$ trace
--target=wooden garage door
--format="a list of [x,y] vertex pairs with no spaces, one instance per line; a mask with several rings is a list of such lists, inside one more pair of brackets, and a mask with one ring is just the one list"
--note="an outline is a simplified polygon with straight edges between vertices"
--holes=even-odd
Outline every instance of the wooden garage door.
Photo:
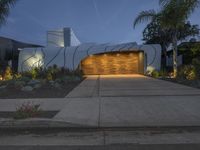
[[89,75],[95,75],[100,74],[104,75],[113,74],[132,74],[139,73],[139,53],[133,52],[126,52],[122,53],[111,53],[95,55],[90,56],[81,62],[81,67],[84,74]]

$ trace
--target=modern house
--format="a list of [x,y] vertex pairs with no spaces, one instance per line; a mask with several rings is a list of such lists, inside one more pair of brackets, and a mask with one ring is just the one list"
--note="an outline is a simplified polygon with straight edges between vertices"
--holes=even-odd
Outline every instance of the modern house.
[[20,49],[26,48],[29,47],[35,47],[33,48],[39,47],[43,47],[39,45],[32,44],[21,42],[11,39],[3,37],[0,37],[0,67],[1,69],[5,69],[6,66],[10,65],[10,68],[11,66],[13,70],[17,71],[18,67],[18,60]]
[[143,74],[148,71],[155,70],[153,69],[160,70],[161,64],[161,46],[157,44],[143,45],[138,45],[134,41],[133,43],[111,44],[107,43],[103,44],[87,43],[81,43],[75,35],[71,28],[65,28],[61,30],[51,31],[47,31],[47,47],[43,48],[25,48],[20,52],[19,57],[19,62],[18,71],[21,72],[25,71],[30,70],[35,67],[47,67],[51,66],[55,64],[60,67],[64,67],[72,70],[81,69],[85,75],[107,74],[131,74],[138,73]]

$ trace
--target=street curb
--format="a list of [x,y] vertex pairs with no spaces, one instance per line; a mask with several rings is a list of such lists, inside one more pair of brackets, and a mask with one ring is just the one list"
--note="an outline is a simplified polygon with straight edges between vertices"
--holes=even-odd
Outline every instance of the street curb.
[[106,126],[91,126],[82,124],[76,124],[68,122],[66,122],[62,120],[57,120],[42,118],[32,118],[28,119],[21,120],[9,119],[0,119],[0,130],[3,129],[46,129],[73,129],[77,130],[78,129],[83,130],[81,129],[92,130],[169,130],[178,129],[183,130],[181,129],[188,130],[200,130],[200,126],[198,125],[193,125],[195,126],[190,125],[176,126],[131,126],[133,127],[127,126],[116,127]]
[[72,127],[74,128],[83,127],[83,125],[76,124],[65,122],[60,120],[56,120],[41,118],[33,118],[29,119],[20,120],[10,119],[0,119],[0,129],[11,128],[9,129],[17,128],[22,129],[27,128],[25,129],[30,128],[63,128]]

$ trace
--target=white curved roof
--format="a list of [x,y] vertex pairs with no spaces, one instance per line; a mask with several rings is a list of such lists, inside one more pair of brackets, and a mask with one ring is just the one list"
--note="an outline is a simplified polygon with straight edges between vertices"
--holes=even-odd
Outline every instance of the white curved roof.
[[51,66],[55,64],[60,67],[64,67],[73,70],[77,69],[77,68],[81,61],[90,55],[98,54],[103,53],[113,52],[120,51],[118,52],[125,51],[144,51],[147,56],[147,67],[152,67],[159,70],[160,69],[161,55],[161,49],[160,45],[155,44],[153,45],[137,45],[137,43],[133,42],[131,43],[127,43],[112,45],[108,43],[104,44],[100,44],[90,43],[80,44],[79,46],[65,47],[57,47],[35,48],[28,48],[24,49],[20,52],[19,61],[19,71],[23,71],[31,69],[31,68],[41,66],[46,67]]

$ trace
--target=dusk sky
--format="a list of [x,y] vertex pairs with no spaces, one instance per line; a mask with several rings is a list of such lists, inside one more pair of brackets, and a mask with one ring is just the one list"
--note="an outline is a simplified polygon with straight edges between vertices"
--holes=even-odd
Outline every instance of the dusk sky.
[[[132,28],[133,21],[136,16],[140,11],[152,9],[159,10],[158,0],[19,0],[15,6],[12,10],[7,20],[7,24],[0,28],[0,36],[3,36],[16,39],[17,40],[32,43],[46,45],[46,31],[49,30],[59,29],[65,27],[71,27],[74,31],[79,40],[83,43],[87,42],[106,43],[114,43],[131,42],[135,41],[141,44],[142,35],[142,31],[144,28],[145,24],[140,25],[135,29]],[[200,9],[199,7],[191,17],[190,20],[192,24],[200,24]]]

